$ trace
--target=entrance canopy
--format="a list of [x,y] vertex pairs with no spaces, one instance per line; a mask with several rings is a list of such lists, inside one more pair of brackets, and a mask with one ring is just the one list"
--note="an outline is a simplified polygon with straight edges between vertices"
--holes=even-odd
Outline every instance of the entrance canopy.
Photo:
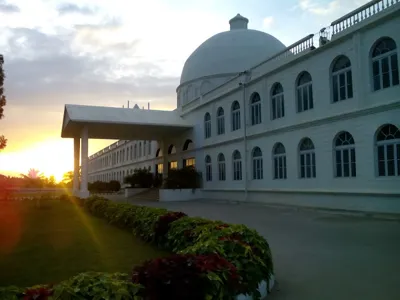
[[88,137],[94,139],[111,139],[132,140],[136,139],[145,140],[160,140],[166,137],[178,135],[194,127],[184,120],[174,111],[150,110],[108,107],[76,105],[65,105],[61,136],[63,138],[69,138],[80,137],[83,128],[87,125],[88,133]]

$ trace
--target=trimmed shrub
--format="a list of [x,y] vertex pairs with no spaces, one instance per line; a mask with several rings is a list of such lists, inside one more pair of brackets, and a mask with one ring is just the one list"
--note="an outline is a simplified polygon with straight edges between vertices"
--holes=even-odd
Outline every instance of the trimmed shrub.
[[118,181],[112,180],[114,181],[106,182],[98,181],[91,183],[88,184],[88,190],[92,193],[101,193],[118,192],[121,188],[119,181]]
[[106,219],[109,223],[131,231],[142,239],[176,253],[171,256],[148,261],[134,268],[130,279],[126,274],[84,273],[55,285],[54,287],[40,286],[33,287],[25,291],[15,287],[0,288],[0,299],[19,299],[32,295],[37,298],[24,298],[25,299],[47,299],[51,293],[55,299],[128,299],[145,300],[168,299],[182,300],[191,299],[230,299],[239,294],[249,294],[255,299],[260,299],[258,285],[263,280],[267,280],[268,291],[269,279],[273,273],[272,255],[267,241],[255,231],[243,225],[235,225],[199,218],[188,217],[183,212],[171,212],[161,208],[148,207],[117,203],[98,196],[93,196],[87,199],[71,198],[76,203],[82,202],[84,209],[96,216]]
[[153,186],[154,180],[153,175],[147,168],[141,169],[135,169],[133,174],[129,175],[124,178],[124,183],[130,184],[132,188],[133,187],[144,188],[149,188]]
[[201,178],[200,173],[196,171],[196,170],[193,166],[190,166],[179,169],[173,169],[168,171],[168,177],[164,181],[164,189],[195,189],[201,187]]
[[195,300],[212,299],[231,299],[234,295],[235,287],[238,281],[238,277],[235,266],[217,254],[202,255],[187,254],[183,255],[174,255],[169,257],[146,261],[143,265],[134,268],[132,276],[132,282],[145,286],[140,295],[145,299],[153,300],[160,299],[191,299]]

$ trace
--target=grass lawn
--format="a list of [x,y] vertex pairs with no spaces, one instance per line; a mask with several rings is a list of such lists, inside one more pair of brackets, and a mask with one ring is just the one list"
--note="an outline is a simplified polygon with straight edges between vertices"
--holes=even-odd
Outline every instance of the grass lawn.
[[130,273],[134,265],[139,264],[144,260],[167,255],[168,254],[135,238],[131,233],[108,224],[103,220],[86,214],[82,209],[70,203],[50,200],[42,203],[42,208],[36,208],[34,201],[0,202],[0,286],[15,285],[23,287],[43,283],[55,283],[81,272],[88,271],[123,272]]

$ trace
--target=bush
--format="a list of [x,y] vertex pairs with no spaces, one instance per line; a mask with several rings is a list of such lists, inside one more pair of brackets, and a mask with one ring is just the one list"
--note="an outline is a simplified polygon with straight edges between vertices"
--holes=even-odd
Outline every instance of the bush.
[[130,184],[132,186],[130,187],[148,188],[152,187],[154,179],[153,178],[153,174],[146,168],[142,169],[135,169],[133,174],[129,175],[124,178],[124,183]]
[[107,182],[98,181],[91,183],[88,184],[88,190],[92,193],[101,193],[116,192],[120,190],[121,186],[119,182],[114,180],[113,181]]
[[168,176],[164,181],[164,188],[169,189],[195,189],[201,187],[201,178],[200,173],[196,171],[196,169],[192,166],[188,166],[190,167],[185,167],[181,169],[173,169],[169,171]]
[[235,286],[238,281],[238,276],[236,272],[236,268],[228,261],[216,254],[202,255],[184,254],[186,255],[174,255],[169,257],[146,261],[143,265],[134,268],[132,278],[132,282],[145,286],[140,295],[145,299],[191,299],[195,300],[212,299],[231,299],[234,294]]
[[[83,202],[84,209],[94,215],[105,219],[110,223],[130,231],[144,240],[155,244],[175,253],[171,256],[148,261],[134,268],[130,279],[124,274],[84,273],[56,285],[52,288],[44,286],[28,288],[36,296],[39,290],[45,297],[48,292],[61,299],[139,299],[143,300],[168,299],[230,299],[239,294],[249,294],[255,299],[259,299],[258,285],[263,280],[270,278],[273,273],[272,255],[267,241],[255,231],[243,225],[235,225],[199,218],[188,217],[183,212],[171,212],[161,208],[148,207],[117,203],[98,196],[93,196],[84,200],[73,198],[73,202]],[[15,287],[0,288],[0,299],[21,299],[23,290]]]

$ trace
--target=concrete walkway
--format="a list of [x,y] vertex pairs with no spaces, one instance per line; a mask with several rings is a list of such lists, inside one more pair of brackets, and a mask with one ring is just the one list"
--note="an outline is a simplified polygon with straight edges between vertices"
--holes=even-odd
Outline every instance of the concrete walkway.
[[273,254],[276,276],[279,283],[279,290],[274,292],[269,299],[276,300],[362,300],[400,300],[400,221],[386,221],[356,216],[348,216],[330,213],[313,211],[300,211],[290,208],[280,208],[270,207],[254,204],[235,204],[219,203],[208,201],[173,203],[148,202],[136,203],[144,205],[164,207],[175,211],[180,210],[190,215],[222,220],[232,223],[242,223],[254,228],[268,240]]

